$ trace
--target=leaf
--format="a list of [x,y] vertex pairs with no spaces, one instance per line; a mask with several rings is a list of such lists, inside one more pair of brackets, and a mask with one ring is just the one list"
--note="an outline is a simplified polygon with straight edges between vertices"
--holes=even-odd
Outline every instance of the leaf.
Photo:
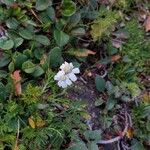
[[33,38],[33,35],[29,30],[25,29],[21,29],[19,33],[20,36],[25,39],[29,40]]
[[98,75],[97,75],[95,79],[95,81],[96,87],[99,92],[103,92],[105,89],[105,87],[106,83],[104,79]]
[[88,150],[99,150],[98,145],[97,146],[96,142],[90,142],[88,145]]
[[55,20],[55,11],[53,7],[48,7],[46,10],[46,12],[50,19],[53,21]]
[[14,41],[14,47],[17,48],[18,47],[23,43],[23,39],[21,38],[15,38]]
[[2,0],[1,2],[7,5],[12,5],[14,2],[14,0]]
[[46,45],[44,46],[48,46],[50,43],[50,41],[46,36],[42,35],[36,35],[35,38],[35,40],[41,44]]
[[11,40],[3,40],[0,44],[0,48],[4,50],[8,50],[12,48],[13,48],[14,44],[13,40],[9,39]]
[[37,10],[42,11],[46,9],[46,7],[47,9],[50,4],[51,0],[36,0],[36,5],[35,6]]
[[89,141],[93,141],[97,142],[101,139],[101,135],[102,131],[100,130],[87,130],[84,134],[85,138]]
[[112,97],[109,97],[107,102],[106,107],[107,110],[111,110],[115,105],[116,104],[116,100]]
[[105,101],[101,98],[100,98],[96,100],[94,104],[95,104],[96,107],[102,105],[104,102]]
[[133,138],[134,132],[133,128],[129,127],[127,130],[126,135],[129,139]]
[[142,100],[143,101],[145,105],[149,105],[150,103],[150,94],[147,92],[146,91],[143,95]]
[[4,67],[4,66],[8,65],[8,64],[11,60],[9,56],[7,55],[6,55],[2,56],[2,58],[0,60],[0,68]]
[[73,144],[66,150],[88,150],[85,144],[86,143],[80,142],[78,142]]
[[22,70],[23,70],[27,73],[33,73],[34,72],[36,68],[34,64],[30,61],[29,60],[25,62],[22,64]]
[[71,35],[76,36],[81,36],[85,35],[86,32],[84,28],[80,27],[78,28],[72,29],[71,31]]
[[144,26],[145,26],[145,30],[146,32],[150,31],[150,17],[149,15],[145,21]]
[[6,23],[7,27],[11,29],[17,29],[17,28],[19,24],[19,23],[15,18],[11,18],[7,20]]
[[69,40],[69,35],[68,35],[65,33],[59,30],[55,30],[54,33],[54,38],[58,46],[62,47],[63,46],[67,44]]
[[28,57],[27,56],[23,54],[20,54],[14,58],[15,60],[15,68],[20,68],[21,70],[22,65],[26,60],[27,62]]
[[21,85],[21,81],[20,70],[18,70],[14,71],[11,75],[12,80],[13,78],[13,83],[15,88],[15,92],[16,96],[17,96],[21,95],[22,91]]
[[44,71],[40,66],[36,66],[34,71],[31,75],[35,77],[37,77],[41,76],[44,72]]
[[131,147],[131,150],[146,150],[142,144],[140,142],[136,141]]
[[45,126],[46,122],[45,121],[41,119],[37,119],[36,124],[37,127],[41,127]]
[[49,53],[49,61],[50,65],[55,67],[60,65],[62,62],[62,55],[61,57],[62,54],[61,49],[58,47],[56,47],[52,49]]
[[118,61],[121,57],[118,53],[117,55],[113,55],[111,58],[111,61],[114,62]]
[[35,123],[33,119],[32,120],[32,116],[28,118],[29,126],[30,124],[31,128],[35,129]]
[[7,72],[3,70],[0,70],[0,78],[6,78],[7,74]]
[[80,57],[87,57],[89,55],[94,55],[97,53],[92,51],[91,50],[85,49],[76,49],[78,50],[74,49],[70,49],[67,53],[73,56]]
[[2,85],[4,84],[0,82],[0,101],[5,100],[6,100],[6,99],[8,95],[8,92],[7,94],[6,89],[4,85]]
[[65,0],[64,0],[62,6],[62,13],[63,15],[68,17],[73,15],[76,11],[76,5],[73,1],[69,0],[71,1]]

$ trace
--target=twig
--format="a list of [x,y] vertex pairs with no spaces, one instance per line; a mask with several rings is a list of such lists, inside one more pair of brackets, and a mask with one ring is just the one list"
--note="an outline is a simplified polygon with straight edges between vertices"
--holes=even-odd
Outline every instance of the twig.
[[33,9],[30,9],[31,12],[40,23],[43,24],[43,23],[38,17],[34,11]]
[[102,140],[96,143],[99,144],[108,144],[118,141],[124,137],[127,131],[128,127],[128,123],[127,123],[123,131],[121,136],[118,136],[112,139],[108,140]]

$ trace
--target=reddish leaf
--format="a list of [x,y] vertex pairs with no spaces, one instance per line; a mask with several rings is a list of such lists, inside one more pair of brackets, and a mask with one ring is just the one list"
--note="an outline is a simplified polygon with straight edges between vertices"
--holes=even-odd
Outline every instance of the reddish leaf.
[[114,62],[118,61],[121,57],[118,53],[117,55],[113,55],[111,58],[111,61]]
[[11,79],[12,77],[15,88],[15,92],[16,96],[17,96],[21,95],[22,91],[21,86],[21,81],[20,70],[18,70],[14,71],[11,75]]

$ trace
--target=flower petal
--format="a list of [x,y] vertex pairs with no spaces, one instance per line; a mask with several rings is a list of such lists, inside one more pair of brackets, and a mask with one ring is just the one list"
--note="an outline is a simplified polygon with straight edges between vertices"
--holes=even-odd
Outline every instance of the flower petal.
[[75,74],[81,73],[80,72],[79,68],[75,68],[71,71]]
[[66,82],[64,81],[63,80],[61,84],[62,88],[66,88],[67,86]]
[[77,78],[74,73],[69,73],[68,75],[70,79],[74,82],[78,79]]
[[68,87],[66,86],[68,85],[64,82],[66,81],[58,81],[58,86],[64,88]]
[[66,79],[66,83],[67,85],[71,85],[72,83],[70,79]]

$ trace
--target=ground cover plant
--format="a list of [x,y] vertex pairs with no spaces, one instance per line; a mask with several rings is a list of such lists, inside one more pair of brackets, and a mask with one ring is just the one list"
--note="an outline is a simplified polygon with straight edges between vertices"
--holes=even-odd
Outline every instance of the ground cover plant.
[[149,69],[150,59],[150,2],[146,0],[46,0],[0,0],[0,150],[99,150],[146,150],[150,149],[150,73]]

